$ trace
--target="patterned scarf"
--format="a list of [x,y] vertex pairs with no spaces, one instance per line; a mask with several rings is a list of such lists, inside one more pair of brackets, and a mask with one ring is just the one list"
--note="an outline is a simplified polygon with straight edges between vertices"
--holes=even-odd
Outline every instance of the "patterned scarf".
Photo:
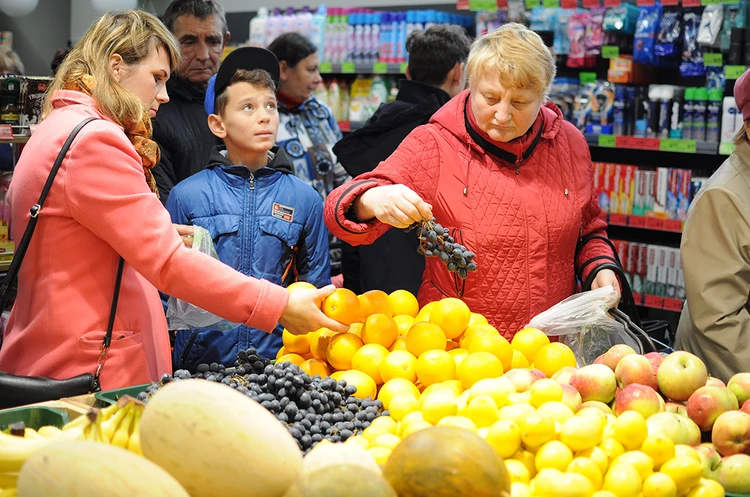
[[[151,169],[159,163],[160,159],[160,151],[156,142],[151,139],[152,133],[152,124],[147,112],[144,110],[142,119],[138,122],[131,126],[131,129],[125,129],[126,135],[135,148],[142,161],[145,178],[151,190],[159,197],[159,192],[153,175]],[[91,96],[93,90],[96,83],[95,77],[89,75],[84,75],[78,80],[66,83],[62,89],[77,91],[84,93]]]

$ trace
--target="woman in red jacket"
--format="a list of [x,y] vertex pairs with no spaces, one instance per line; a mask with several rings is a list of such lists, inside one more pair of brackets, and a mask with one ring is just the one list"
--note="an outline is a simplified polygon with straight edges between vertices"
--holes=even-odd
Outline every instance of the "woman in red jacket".
[[593,279],[592,289],[611,284],[619,291],[618,279],[610,269],[597,270],[598,265],[614,262],[614,255],[606,240],[606,222],[592,188],[592,165],[587,143],[575,126],[563,120],[560,110],[545,98],[555,74],[554,58],[537,34],[518,24],[509,24],[475,41],[466,64],[470,88],[452,99],[433,116],[430,123],[414,130],[390,157],[373,170],[334,190],[325,203],[326,223],[334,235],[354,245],[371,243],[391,227],[402,228],[434,216],[441,225],[450,229],[454,238],[476,254],[477,271],[463,281],[436,258],[428,258],[418,297],[421,305],[448,296],[462,298],[474,312],[481,313],[509,339],[535,315],[576,292],[577,280]]

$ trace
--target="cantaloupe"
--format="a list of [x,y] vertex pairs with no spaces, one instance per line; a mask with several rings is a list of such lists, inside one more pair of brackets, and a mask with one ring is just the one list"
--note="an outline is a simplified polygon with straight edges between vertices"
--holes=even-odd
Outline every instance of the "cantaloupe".
[[510,497],[510,482],[504,462],[491,445],[476,434],[468,430],[447,426],[437,426],[415,432],[408,436],[394,449],[383,470],[384,476],[400,497],[440,497],[445,496]]
[[182,380],[167,384],[152,397],[142,415],[140,433],[140,442],[144,456],[156,463],[175,477],[193,497],[232,495],[252,495],[256,497],[281,497],[302,474],[302,456],[297,444],[284,426],[267,410],[246,396],[224,385],[202,380]]
[[308,474],[328,466],[352,465],[361,467],[372,471],[378,475],[382,474],[380,467],[371,455],[364,449],[358,446],[339,443],[331,443],[325,440],[318,444],[304,457],[303,462],[304,472]]
[[24,464],[18,476],[18,496],[25,497],[54,496],[59,497],[99,497],[103,496],[118,497],[146,496],[161,497],[190,497],[184,488],[169,474],[154,463],[127,450],[112,445],[86,441],[60,441],[45,445],[32,455]]
[[338,466],[328,466],[307,474],[296,484],[292,487],[284,497],[400,497],[383,477],[367,469],[352,465],[340,465]]

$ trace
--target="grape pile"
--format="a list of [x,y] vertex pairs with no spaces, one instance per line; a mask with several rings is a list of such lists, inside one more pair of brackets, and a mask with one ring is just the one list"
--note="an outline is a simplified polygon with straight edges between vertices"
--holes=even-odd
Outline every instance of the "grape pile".
[[446,265],[449,272],[456,273],[460,279],[466,279],[469,272],[477,271],[477,264],[473,261],[475,254],[462,245],[456,242],[450,234],[450,230],[437,223],[435,217],[412,225],[405,231],[411,231],[416,229],[420,244],[416,251],[427,257],[439,257],[442,263]]
[[287,428],[303,452],[307,452],[324,439],[334,442],[342,442],[367,428],[376,417],[389,414],[380,401],[367,398],[363,400],[355,397],[356,387],[331,378],[310,377],[297,366],[288,362],[272,364],[270,360],[259,358],[256,349],[250,348],[238,352],[238,359],[232,368],[216,363],[198,365],[195,375],[186,370],[176,370],[173,376],[165,374],[160,381],[150,385],[137,397],[144,402],[167,382],[194,378],[223,383],[256,401],[276,416]]

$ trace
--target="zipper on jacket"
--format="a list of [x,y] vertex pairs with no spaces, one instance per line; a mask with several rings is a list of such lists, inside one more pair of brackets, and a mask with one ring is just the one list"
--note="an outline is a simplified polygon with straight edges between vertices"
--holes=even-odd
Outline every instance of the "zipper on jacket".
[[524,158],[520,157],[516,160],[515,166],[516,164],[516,174],[519,175],[520,175],[520,169],[521,163],[523,159]]
[[254,173],[251,172],[249,176],[249,186],[250,190],[254,190]]

